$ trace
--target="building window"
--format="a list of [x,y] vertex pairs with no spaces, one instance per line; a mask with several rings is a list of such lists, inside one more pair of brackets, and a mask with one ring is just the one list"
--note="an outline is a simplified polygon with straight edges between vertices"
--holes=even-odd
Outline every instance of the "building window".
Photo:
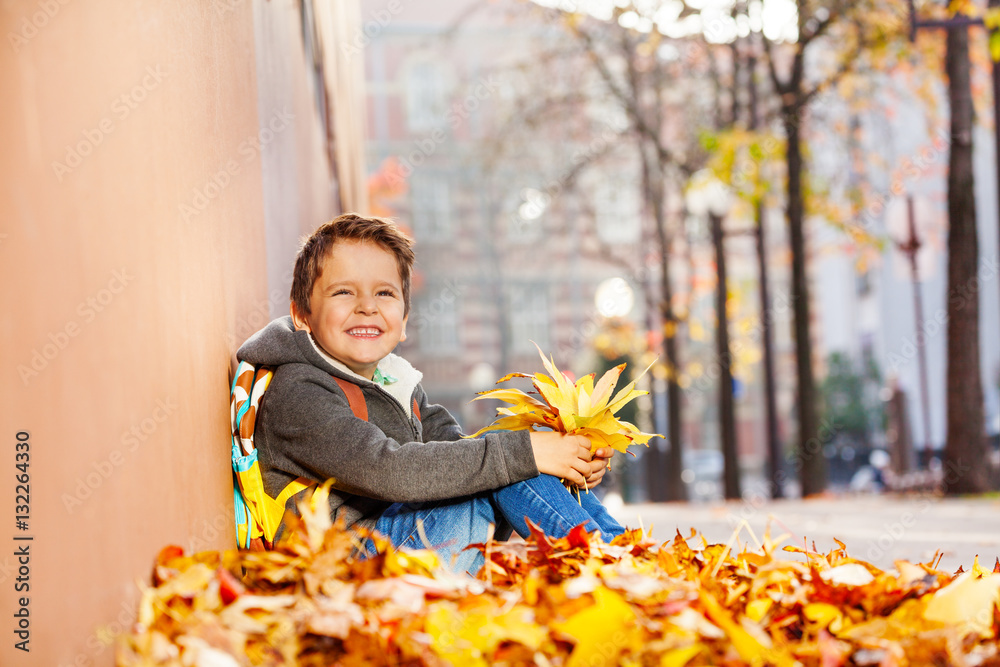
[[544,351],[551,347],[550,326],[550,311],[548,289],[546,283],[526,283],[509,286],[507,293],[507,313],[511,350],[516,353],[535,353],[534,342]]
[[451,194],[448,180],[443,174],[418,170],[413,173],[410,183],[411,205],[411,221],[416,239],[420,241],[448,241],[452,236]]
[[444,354],[457,355],[460,346],[459,325],[460,313],[459,297],[454,288],[444,283],[430,283],[423,289],[418,297],[408,322],[408,327],[415,332],[421,352],[428,354]]
[[641,222],[641,205],[636,181],[613,180],[599,183],[594,190],[594,206],[597,235],[604,243],[615,244],[636,243],[640,240]]
[[410,130],[418,132],[440,127],[444,124],[447,98],[447,87],[445,73],[442,67],[435,62],[416,62],[407,70],[405,83],[406,95],[407,125]]

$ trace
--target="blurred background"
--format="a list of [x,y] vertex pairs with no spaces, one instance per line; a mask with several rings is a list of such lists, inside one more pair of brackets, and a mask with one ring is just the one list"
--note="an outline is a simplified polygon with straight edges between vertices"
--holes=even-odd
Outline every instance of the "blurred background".
[[[722,0],[627,2],[220,0],[174,4],[10,0],[2,3],[0,186],[7,216],[0,228],[5,376],[0,395],[10,471],[0,482],[11,522],[0,561],[0,619],[17,609],[15,537],[31,537],[31,654],[0,644],[0,664],[112,665],[114,638],[134,622],[139,589],[159,548],[172,543],[191,551],[231,548],[234,541],[228,414],[229,379],[238,345],[273,318],[287,314],[292,262],[302,236],[341,212],[356,211],[394,217],[416,239],[418,261],[408,341],[398,350],[424,372],[426,390],[473,431],[492,420],[496,404],[469,400],[508,372],[542,370],[533,342],[575,377],[625,363],[650,393],[625,418],[664,436],[617,459],[603,490],[609,502],[713,501],[871,493],[992,494],[998,487],[1000,418],[1000,261],[996,113],[1000,75],[1000,1]],[[29,519],[15,524],[15,473],[30,475]],[[28,471],[14,470],[15,441],[31,442]]]
[[[997,215],[989,31],[968,27],[993,9],[900,3],[691,2],[475,3],[456,1],[415,6],[362,2],[370,208],[407,226],[418,243],[417,301],[403,353],[425,372],[427,389],[473,430],[492,419],[493,406],[467,399],[506,373],[540,368],[531,340],[576,374],[602,371],[623,361],[638,371],[654,362],[637,420],[667,437],[616,463],[615,489],[626,501],[737,498],[749,487],[774,496],[881,487],[928,487],[940,482],[947,432],[947,324],[981,329],[978,359],[962,366],[966,384],[981,384],[981,406],[961,439],[995,437],[1000,429],[1000,295],[997,288]],[[969,275],[950,278],[948,245],[951,124],[944,24],[951,20],[968,33],[965,69],[971,121],[965,131],[977,149],[960,182],[968,191],[964,221],[980,252],[963,260]],[[976,287],[977,312],[961,286]]]

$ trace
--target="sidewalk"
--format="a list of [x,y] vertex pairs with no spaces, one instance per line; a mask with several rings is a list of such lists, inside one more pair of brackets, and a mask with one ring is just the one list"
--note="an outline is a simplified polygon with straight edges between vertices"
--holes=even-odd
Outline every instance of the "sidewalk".
[[[640,523],[648,530],[652,527],[654,538],[662,542],[673,538],[678,528],[686,538],[693,526],[711,543],[727,543],[743,518],[760,539],[771,516],[771,538],[787,533],[792,536],[782,544],[803,546],[806,537],[810,547],[814,540],[818,551],[825,552],[836,547],[833,537],[845,543],[849,555],[885,569],[892,567],[894,560],[903,559],[913,562],[928,562],[939,548],[944,553],[939,569],[954,572],[960,565],[969,570],[977,553],[983,566],[992,569],[996,557],[1000,555],[1000,499],[944,499],[932,496],[893,497],[889,496],[860,496],[811,500],[745,501],[707,504],[653,503],[609,507],[614,516],[629,527],[638,527]],[[753,540],[744,529],[739,540],[753,544]],[[802,555],[785,553],[786,557],[802,559]]]

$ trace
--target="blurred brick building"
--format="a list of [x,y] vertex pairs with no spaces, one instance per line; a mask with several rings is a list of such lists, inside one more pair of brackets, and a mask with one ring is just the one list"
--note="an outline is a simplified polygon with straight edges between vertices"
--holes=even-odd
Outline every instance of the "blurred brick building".
[[[590,349],[591,339],[602,321],[595,304],[595,288],[606,279],[622,276],[636,294],[636,303],[627,316],[645,328],[646,304],[641,302],[642,281],[653,276],[646,270],[648,239],[643,237],[637,178],[598,182],[560,177],[560,160],[574,152],[586,155],[587,145],[574,145],[573,123],[541,145],[531,135],[502,136],[510,132],[511,104],[533,82],[524,80],[516,65],[544,33],[541,27],[507,22],[502,3],[489,7],[479,2],[428,3],[422,6],[374,2],[363,4],[368,100],[367,158],[370,170],[384,169],[379,176],[403,187],[377,202],[409,228],[417,242],[417,272],[409,339],[401,350],[425,374],[428,390],[472,428],[483,424],[493,409],[467,404],[471,395],[510,370],[534,371],[540,367],[533,341],[565,368],[576,368]],[[603,259],[610,251],[622,262]],[[628,165],[627,151],[618,161]]]
[[[636,350],[659,346],[662,335],[656,315],[661,258],[655,232],[641,195],[641,169],[632,143],[618,134],[627,121],[619,108],[595,99],[560,108],[558,122],[533,115],[531,99],[596,84],[582,73],[565,72],[543,79],[531,62],[553,44],[554,29],[533,18],[523,3],[490,3],[468,0],[414,4],[369,0],[362,3],[367,96],[367,159],[373,208],[406,224],[417,241],[417,280],[407,342],[400,349],[424,374],[429,393],[462,419],[467,432],[490,421],[494,406],[468,400],[506,372],[541,370],[533,340],[562,367],[589,373],[601,367],[594,340],[607,331],[596,297],[599,285],[617,277],[628,287],[606,299],[610,311],[632,297],[634,304],[624,317],[634,327]],[[696,283],[699,296],[688,305],[699,331],[684,344],[686,361],[712,358],[714,264],[707,238],[689,244],[681,237],[675,245],[674,271],[679,293]],[[737,417],[742,466],[753,472],[763,467],[763,401],[759,368],[752,356],[743,365]],[[718,449],[714,379],[687,377],[684,447]],[[733,240],[729,284],[744,296],[736,324],[759,321],[752,240]],[[779,377],[793,377],[790,308],[773,308]],[[772,294],[786,293],[786,254],[776,253]],[[773,247],[784,245],[783,219],[778,211],[767,220]],[[791,414],[795,388],[784,383],[779,394],[782,415]],[[693,364],[686,370],[707,372],[709,363]],[[645,417],[651,417],[652,399],[642,404]]]

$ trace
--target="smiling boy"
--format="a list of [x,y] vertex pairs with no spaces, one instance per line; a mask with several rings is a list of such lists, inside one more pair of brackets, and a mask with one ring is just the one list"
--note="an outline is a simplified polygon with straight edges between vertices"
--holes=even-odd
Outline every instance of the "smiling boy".
[[[278,318],[248,340],[237,353],[238,359],[275,368],[273,379],[261,402],[254,436],[266,493],[276,499],[291,482],[335,480],[330,493],[330,513],[344,518],[348,526],[361,525],[388,535],[395,546],[418,546],[419,529],[446,556],[455,557],[454,568],[475,572],[483,558],[475,550],[463,551],[470,543],[485,541],[491,523],[499,535],[528,534],[526,516],[550,533],[560,535],[582,522],[609,539],[623,530],[589,493],[580,506],[559,480],[592,487],[600,482],[613,449],[599,450],[592,456],[588,439],[550,432],[494,432],[477,439],[464,439],[456,421],[444,408],[429,401],[420,383],[423,375],[392,351],[406,336],[413,258],[411,243],[390,221],[347,214],[321,226],[305,243],[297,256],[291,293],[291,317]],[[310,493],[310,487],[286,498],[285,508],[295,513],[300,494]]]
[[291,310],[296,329],[308,331],[321,349],[362,377],[372,380],[379,363],[394,350],[398,342],[406,340],[406,324],[408,317],[400,271],[392,254],[376,244],[347,238],[334,244],[323,263],[323,269],[315,281],[309,301],[309,311],[305,312],[293,302]]

